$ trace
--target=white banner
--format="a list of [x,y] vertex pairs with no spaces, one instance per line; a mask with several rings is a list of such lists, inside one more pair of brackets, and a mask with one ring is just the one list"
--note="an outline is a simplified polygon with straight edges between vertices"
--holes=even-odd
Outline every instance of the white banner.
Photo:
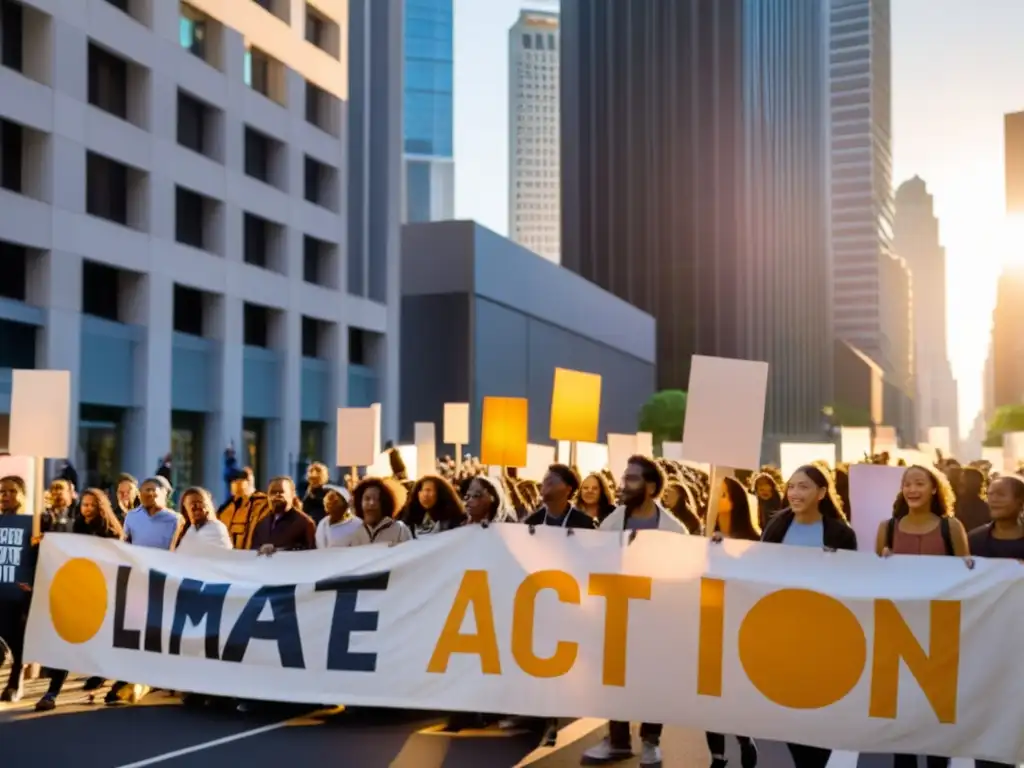
[[184,691],[305,703],[474,711],[656,722],[855,751],[942,755],[1014,762],[1024,761],[1024,700],[1016,660],[1024,626],[1024,572],[1018,562],[980,560],[972,571],[956,558],[891,557],[742,542],[711,543],[706,539],[645,530],[634,539],[614,533],[499,525],[470,527],[404,544],[257,556],[251,552],[211,550],[199,558],[70,534],[48,534],[42,544],[27,634],[27,656],[48,666]]

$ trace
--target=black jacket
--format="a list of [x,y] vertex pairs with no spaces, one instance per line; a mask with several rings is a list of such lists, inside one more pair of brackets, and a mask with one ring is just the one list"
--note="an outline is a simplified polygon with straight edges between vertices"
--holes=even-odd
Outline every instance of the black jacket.
[[[857,541],[855,532],[844,520],[823,517],[823,547],[831,549],[857,550]],[[794,519],[794,514],[791,509],[787,508],[776,513],[770,520],[761,537],[761,542],[774,543],[782,543],[787,532]]]
[[542,507],[524,519],[524,523],[528,525],[539,526],[539,525],[562,526],[569,528],[575,528],[592,530],[597,528],[597,522],[584,512],[571,505],[566,513],[567,519],[560,518],[556,520],[547,516],[545,507]]

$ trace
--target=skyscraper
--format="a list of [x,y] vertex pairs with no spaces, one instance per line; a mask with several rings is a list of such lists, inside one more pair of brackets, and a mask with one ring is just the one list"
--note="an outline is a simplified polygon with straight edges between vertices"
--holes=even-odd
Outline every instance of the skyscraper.
[[938,220],[934,214],[933,199],[922,179],[916,176],[901,185],[896,192],[895,204],[894,249],[910,268],[913,287],[913,318],[917,427],[919,440],[926,440],[928,427],[948,426],[954,436],[958,431],[957,389],[948,356],[947,343],[946,254],[940,242]]
[[404,221],[411,222],[446,220],[454,217],[453,104],[453,0],[405,0],[405,61],[404,76],[405,184]]
[[882,275],[899,273],[884,261],[892,255],[894,211],[892,188],[891,112],[891,53],[890,0],[830,0],[831,162],[831,223],[834,272],[834,332],[875,359],[890,377],[907,363],[893,359],[893,344],[884,321]]
[[686,388],[693,353],[765,360],[771,364],[765,431],[779,435],[814,434],[819,428],[820,410],[831,398],[832,340],[829,294],[827,179],[827,21],[825,5],[804,0],[715,0],[630,0],[596,3],[585,0],[563,0],[561,12],[562,70],[561,107],[563,264],[657,317],[659,386]]
[[1024,324],[1024,266],[1013,264],[1005,267],[998,280],[996,302],[993,313],[991,349],[989,358],[991,366],[991,402],[986,404],[993,412],[1001,406],[1024,404],[1024,335],[1020,332]]
[[560,262],[560,221],[559,88],[559,18],[557,13],[526,10],[521,13],[509,34],[509,231],[511,239],[552,261]]

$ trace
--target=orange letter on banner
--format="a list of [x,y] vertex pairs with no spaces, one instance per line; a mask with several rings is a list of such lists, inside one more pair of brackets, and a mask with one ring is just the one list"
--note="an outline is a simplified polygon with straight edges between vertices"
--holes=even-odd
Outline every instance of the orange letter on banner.
[[904,661],[924,693],[940,723],[956,724],[960,647],[960,628],[961,606],[959,601],[930,601],[929,655],[925,652],[891,600],[876,600],[873,655],[869,713],[870,717],[896,719],[897,711],[900,658]]
[[725,581],[717,579],[701,578],[699,628],[697,694],[720,697],[722,693],[722,666],[723,658]]
[[588,589],[589,595],[606,598],[606,608],[603,659],[603,676],[602,681],[604,685],[624,686],[626,677],[626,657],[629,613],[629,599],[650,600],[652,589],[652,578],[617,574],[591,574]]
[[533,648],[536,598],[539,592],[546,589],[554,590],[561,602],[579,605],[581,598],[580,588],[573,576],[563,571],[550,570],[531,573],[518,588],[514,601],[512,631],[512,654],[521,669],[529,675],[540,678],[551,678],[566,675],[572,668],[578,655],[578,643],[558,641],[553,655],[548,658],[536,657]]
[[867,644],[864,630],[851,610],[836,598],[810,590],[790,588],[777,591],[764,596],[751,607],[741,623],[738,635],[738,648],[740,661],[749,680],[760,693],[775,704],[793,709],[820,709],[840,701],[850,692],[861,678],[866,661]]
[[[479,570],[466,571],[427,668],[428,673],[446,673],[452,653],[479,655],[483,674],[501,675],[501,668],[487,571]],[[477,634],[462,634],[461,629],[470,606],[472,606]]]

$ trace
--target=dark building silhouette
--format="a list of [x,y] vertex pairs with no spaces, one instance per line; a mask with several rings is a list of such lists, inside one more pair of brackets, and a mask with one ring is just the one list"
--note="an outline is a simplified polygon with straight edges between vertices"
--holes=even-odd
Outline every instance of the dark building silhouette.
[[810,434],[820,430],[820,409],[831,400],[833,342],[829,293],[827,21],[824,5],[803,0],[614,0],[562,0],[561,87],[563,264],[656,317],[658,324],[658,382],[660,387],[686,387],[693,353],[769,361],[771,365],[765,427],[768,434]]

